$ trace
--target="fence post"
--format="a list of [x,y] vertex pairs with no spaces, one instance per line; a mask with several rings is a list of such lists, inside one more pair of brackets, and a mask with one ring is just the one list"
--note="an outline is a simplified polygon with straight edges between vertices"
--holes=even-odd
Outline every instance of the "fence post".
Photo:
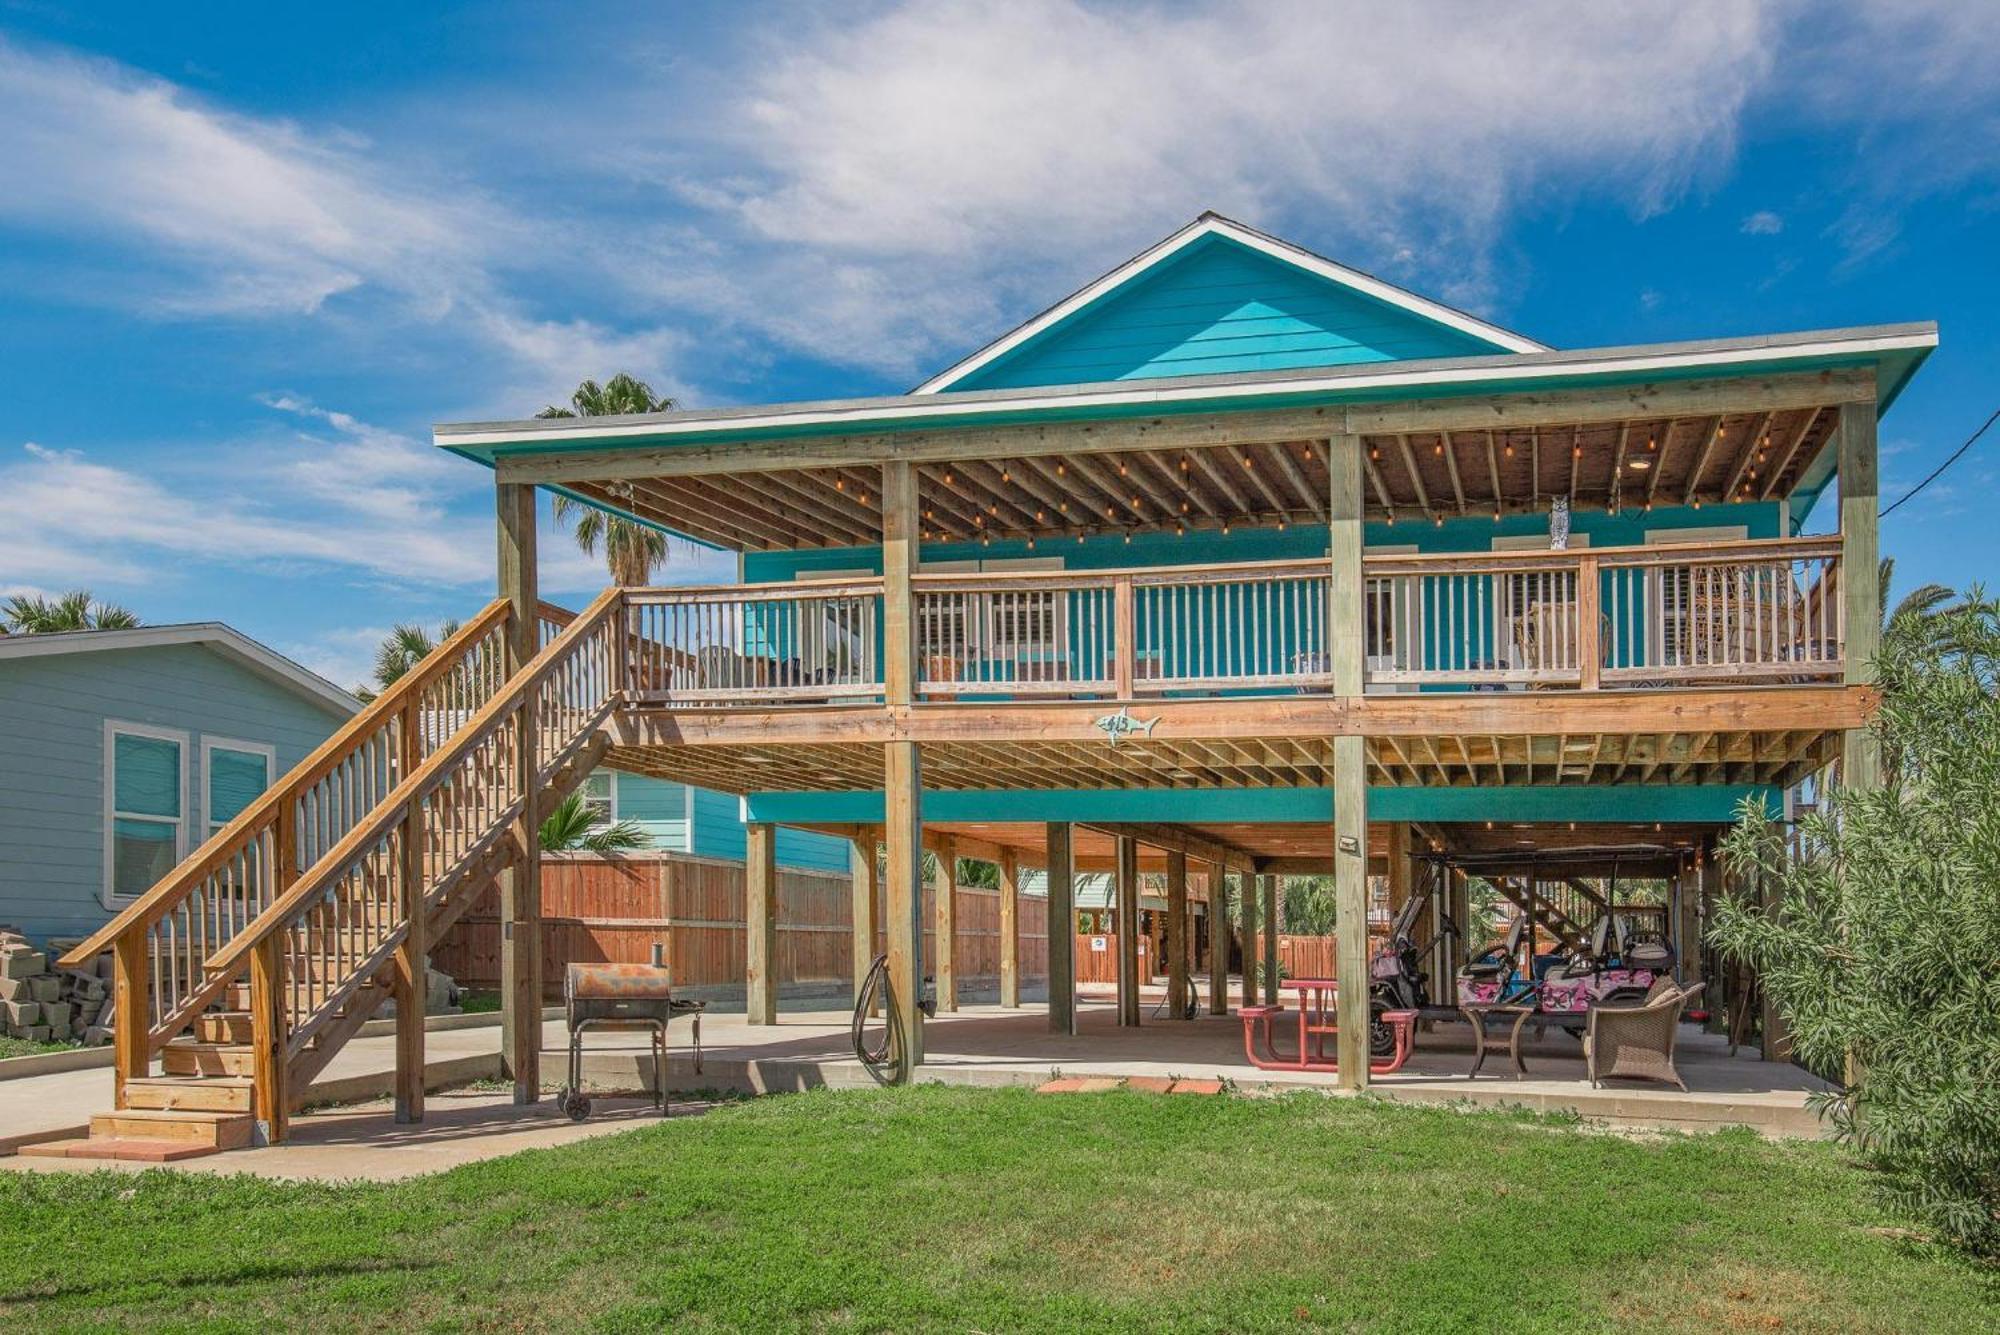
[[1600,672],[1602,664],[1600,571],[1598,557],[1585,552],[1580,558],[1577,575],[1576,613],[1578,618],[1576,638],[1580,688],[1584,690],[1600,689]]

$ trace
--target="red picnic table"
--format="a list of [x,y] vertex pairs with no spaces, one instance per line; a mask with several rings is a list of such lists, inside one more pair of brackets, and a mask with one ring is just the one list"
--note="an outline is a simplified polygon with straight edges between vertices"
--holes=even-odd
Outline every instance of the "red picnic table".
[[[1338,1060],[1326,1052],[1326,1038],[1337,1034],[1337,980],[1325,978],[1292,978],[1281,981],[1281,987],[1298,993],[1296,1055],[1288,1058],[1280,1055],[1274,1043],[1275,1022],[1285,1009],[1282,1005],[1254,1005],[1240,1008],[1246,1056],[1254,1067],[1270,1070],[1337,1072]],[[1370,1059],[1369,1067],[1371,1074],[1386,1074],[1402,1068],[1411,1052],[1418,1013],[1414,1010],[1389,1010],[1381,1015],[1394,1034],[1393,1052],[1386,1057]]]

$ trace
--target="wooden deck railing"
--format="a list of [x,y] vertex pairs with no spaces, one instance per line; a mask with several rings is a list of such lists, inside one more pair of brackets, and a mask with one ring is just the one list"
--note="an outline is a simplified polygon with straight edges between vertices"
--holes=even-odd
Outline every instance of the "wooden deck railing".
[[335,848],[412,772],[503,685],[508,604],[496,600],[372,702],[161,881],[62,958],[65,965],[79,966],[109,947],[117,970],[114,1023],[120,1078],[144,1070],[151,1055],[221,994],[233,978],[210,967],[209,958],[242,939],[296,883],[301,872]]
[[[918,574],[912,578],[917,692],[921,700],[1072,698],[1136,699],[1172,694],[1323,692],[1332,689],[1331,648],[1342,633],[1361,636],[1367,691],[1639,688],[1690,684],[1839,680],[1842,670],[1837,538],[1618,548],[1366,556],[1362,625],[1335,627],[1329,617],[1330,577],[1325,560],[1136,569]],[[864,579],[712,588],[628,590],[631,667],[626,698],[638,705],[877,701],[882,690],[882,581]]]

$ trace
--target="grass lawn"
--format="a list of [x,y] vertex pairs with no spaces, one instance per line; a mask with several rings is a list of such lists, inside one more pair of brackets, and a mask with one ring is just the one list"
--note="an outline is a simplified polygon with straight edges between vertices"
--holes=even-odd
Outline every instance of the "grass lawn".
[[1303,1095],[1278,1101],[1128,1094],[1046,1096],[932,1086],[876,1093],[820,1093],[760,1100],[560,1149],[523,1154],[401,1184],[333,1187],[154,1171],[143,1176],[0,1173],[0,1316],[36,1332],[76,1327],[364,1330],[891,1328],[913,1330],[1166,1329],[1974,1331],[1995,1329],[2000,1274],[1901,1236],[1866,1202],[1863,1179],[1830,1146],[1769,1144],[1747,1133],[1639,1141],[1498,1113],[1466,1114]]
[[0,1035],[0,1059],[70,1050],[78,1046],[72,1042],[37,1042]]

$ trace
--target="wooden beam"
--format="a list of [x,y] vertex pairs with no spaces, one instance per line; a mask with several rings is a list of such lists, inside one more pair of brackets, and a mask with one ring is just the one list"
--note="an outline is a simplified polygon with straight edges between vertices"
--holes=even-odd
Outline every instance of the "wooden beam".
[[1873,400],[1873,369],[1683,381],[1663,381],[1625,387],[1409,400],[1379,407],[1357,406],[1346,411],[1344,430],[1359,434],[1427,433],[1442,430],[1502,430],[1675,417],[1706,416],[1721,412],[1776,411]]
[[1334,795],[1336,948],[1337,977],[1341,982],[1337,998],[1337,1049],[1341,1086],[1350,1089],[1364,1089],[1368,1085],[1369,1007],[1367,945],[1367,825],[1364,744],[1361,738],[1335,739],[1333,772],[1330,777]]
[[1463,517],[1467,512],[1467,502],[1457,462],[1455,447],[1449,431],[1440,431],[1438,435],[1439,451],[1446,462],[1450,481],[1458,512]]
[[777,1024],[777,872],[775,858],[775,827],[768,823],[756,822],[746,825],[746,992],[747,1024],[770,1025]]
[[934,968],[938,1010],[945,1012],[956,1012],[958,1008],[957,972],[956,968],[958,885],[956,849],[948,838],[936,856],[939,874],[935,892],[934,925]]
[[1075,972],[1074,954],[1076,931],[1072,829],[1067,823],[1049,823],[1045,835],[1047,893],[1046,908],[1046,939],[1049,964],[1048,990],[1050,1031],[1074,1036],[1076,1029],[1074,978]]
[[1725,416],[1717,414],[1705,435],[1688,477],[1683,497],[1683,504],[1694,503],[1699,493],[1699,484],[1723,435]]
[[1735,465],[1722,490],[1722,497],[1725,502],[1734,501],[1737,497],[1738,487],[1753,470],[1758,454],[1767,448],[1766,443],[1774,414],[1767,410],[1755,421],[1745,437]]
[[1120,836],[1116,842],[1116,867],[1114,876],[1118,945],[1117,1004],[1118,1022],[1121,1027],[1136,1027],[1140,1022],[1139,989],[1140,985],[1139,964],[1140,905],[1136,841],[1128,836]]
[[916,676],[916,657],[914,604],[910,580],[918,561],[918,492],[915,472],[907,462],[887,462],[882,469],[883,528],[882,547],[884,579],[883,625],[884,645],[884,700],[891,705],[907,705],[913,701]]
[[1000,973],[1000,1004],[1008,1009],[1020,1007],[1019,925],[1019,872],[1016,853],[1010,848],[1002,851],[997,863],[999,887]]
[[1239,931],[1238,946],[1242,966],[1240,995],[1243,1007],[1259,1004],[1257,981],[1259,897],[1254,876],[1246,872],[1240,876],[1238,897]]
[[919,746],[909,742],[891,742],[884,745],[886,872],[884,890],[892,1036],[901,1036],[897,1076],[907,1081],[923,1060],[922,961],[922,869],[921,782]]
[[[541,945],[538,729],[532,693],[516,714],[512,785],[524,797],[511,834],[518,855],[513,866],[500,874],[503,1065],[513,1081],[515,1104],[534,1104],[541,1098]],[[498,593],[509,604],[504,669],[510,678],[536,656],[539,646],[536,532],[538,509],[534,486],[501,482],[496,487]]]
[[1227,871],[1222,863],[1212,861],[1205,864],[1208,888],[1209,994],[1208,1010],[1211,1015],[1226,1015],[1228,1010],[1228,979],[1230,952]]
[[1188,962],[1188,861],[1185,852],[1176,850],[1168,852],[1166,873],[1167,891],[1167,944],[1168,1008],[1171,1019],[1178,1021],[1185,1016],[1190,999],[1190,980]]
[[[1873,683],[1882,640],[1882,602],[1879,570],[1877,422],[1874,404],[1843,404],[1837,421],[1839,496],[1842,549],[1840,588],[1844,634],[1844,680],[1852,686]],[[1840,782],[1848,788],[1876,788],[1882,784],[1882,758],[1879,740],[1868,727],[1850,728],[1844,741]]]
[[850,891],[852,944],[853,994],[857,1004],[876,955],[882,917],[879,868],[880,832],[872,827],[863,827],[863,832],[850,838]]
[[1788,443],[1781,459],[1768,469],[1758,494],[1760,499],[1767,500],[1772,497],[1780,481],[1792,464],[1804,442],[1810,437],[1827,408],[1815,407],[1809,411]]
[[[1407,436],[1400,434],[1395,437],[1399,453],[1417,498],[1419,506],[1427,518],[1431,516],[1431,505],[1428,494]],[[1337,469],[1338,464],[1335,460],[1331,465]]]

